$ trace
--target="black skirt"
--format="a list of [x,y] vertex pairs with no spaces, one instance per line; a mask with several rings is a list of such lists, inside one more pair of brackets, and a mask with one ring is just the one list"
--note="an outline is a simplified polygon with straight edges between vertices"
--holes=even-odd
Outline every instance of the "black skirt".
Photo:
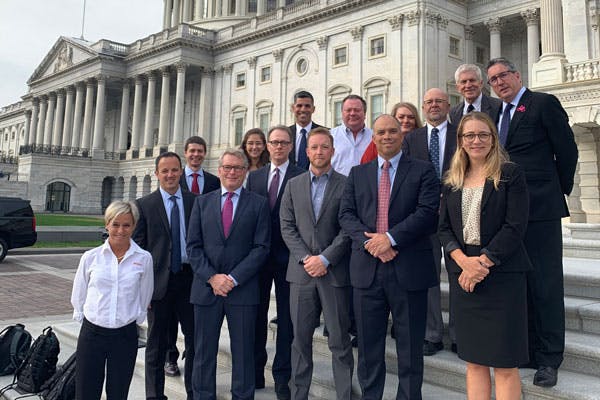
[[[526,272],[495,272],[491,266],[489,275],[481,282],[477,284],[473,292],[465,292],[458,283],[459,273],[450,273],[450,299],[454,313],[458,356],[465,361],[487,366],[501,368],[513,368],[528,362],[527,294]],[[479,249],[468,245],[467,255],[479,255]]]

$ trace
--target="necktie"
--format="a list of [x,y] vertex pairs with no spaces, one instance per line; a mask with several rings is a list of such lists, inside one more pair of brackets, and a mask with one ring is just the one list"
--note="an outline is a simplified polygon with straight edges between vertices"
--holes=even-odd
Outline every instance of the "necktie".
[[222,211],[222,220],[224,235],[226,238],[229,236],[230,230],[232,224],[233,216],[233,205],[232,198],[235,192],[228,192]]
[[390,195],[390,178],[389,173],[390,161],[384,161],[379,182],[377,212],[376,229],[377,233],[385,233],[388,229],[388,214]]
[[430,161],[432,162],[435,168],[438,177],[440,177],[440,165],[439,156],[440,152],[439,141],[439,134],[438,136],[439,131],[437,128],[433,128],[431,131],[430,145],[429,150]]
[[176,201],[177,197],[173,195],[169,198],[172,202],[171,215],[170,214],[171,242],[171,270],[174,274],[181,270],[181,248],[180,225],[180,219],[179,208]]
[[510,102],[505,107],[504,112],[503,110],[502,116],[499,134],[499,139],[501,144],[504,146],[506,142],[511,119],[510,112],[513,106]]
[[274,175],[271,181],[271,183],[268,190],[268,195],[270,208],[273,209],[277,200],[278,191],[279,185],[279,169],[275,167],[274,174]]
[[300,130],[301,139],[298,147],[298,151],[297,166],[303,169],[307,170],[309,165],[309,162],[306,153],[306,148],[307,144],[306,135],[307,131],[304,128]]
[[191,192],[195,194],[200,194],[200,191],[198,182],[198,178],[199,174],[197,173],[192,173],[192,181]]
[[475,106],[474,108],[473,104],[469,104],[467,108],[467,114],[475,110]]

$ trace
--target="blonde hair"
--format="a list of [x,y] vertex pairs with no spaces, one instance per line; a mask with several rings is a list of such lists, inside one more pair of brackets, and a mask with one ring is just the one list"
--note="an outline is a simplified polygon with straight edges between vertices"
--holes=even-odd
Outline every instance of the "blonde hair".
[[117,217],[121,215],[130,214],[132,215],[133,223],[135,227],[139,218],[139,212],[137,207],[135,203],[131,201],[113,201],[106,209],[104,215],[105,225],[109,224]]
[[492,180],[496,191],[499,186],[501,178],[501,168],[504,163],[508,162],[508,156],[506,152],[499,142],[496,126],[487,114],[474,111],[464,116],[461,120],[457,130],[457,147],[451,161],[451,166],[444,176],[443,182],[455,191],[462,189],[464,182],[465,176],[470,166],[469,156],[462,147],[462,136],[465,123],[472,120],[482,122],[489,128],[491,135],[491,148],[486,158],[484,168],[486,179]]

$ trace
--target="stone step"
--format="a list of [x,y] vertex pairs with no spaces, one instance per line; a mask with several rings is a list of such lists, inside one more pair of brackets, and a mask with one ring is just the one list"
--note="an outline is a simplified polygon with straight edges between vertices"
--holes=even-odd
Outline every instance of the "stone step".
[[600,259],[600,224],[570,223],[566,223],[562,225],[563,231],[563,255],[566,257],[591,258]]
[[570,237],[574,239],[583,239],[600,240],[600,224],[584,223],[565,223],[562,225],[563,229],[563,237]]

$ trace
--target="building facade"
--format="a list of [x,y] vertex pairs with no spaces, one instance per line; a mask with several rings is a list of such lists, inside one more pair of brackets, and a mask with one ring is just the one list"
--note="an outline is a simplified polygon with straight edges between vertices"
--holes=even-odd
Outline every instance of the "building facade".
[[567,109],[580,151],[575,190],[569,200],[573,222],[600,222],[599,102],[600,94],[600,44],[598,0],[504,0],[403,1],[377,0],[164,0],[163,30],[129,44],[103,40],[94,43],[61,36],[28,81],[29,91],[21,100],[0,110],[0,151],[6,162],[19,161],[16,177],[19,195],[31,199],[34,209],[99,214],[111,200],[140,198],[158,186],[153,174],[155,156],[167,149],[182,153],[185,138],[198,134],[206,139],[210,148],[205,167],[214,171],[219,154],[227,147],[239,145],[244,132],[250,128],[293,123],[290,107],[295,92],[308,89],[315,97],[315,121],[331,127],[341,122],[341,100],[349,93],[361,94],[368,102],[367,124],[398,101],[408,101],[418,104],[426,88],[439,87],[449,91],[453,104],[461,100],[455,88],[453,74],[458,65],[467,62],[484,66],[490,58],[501,56],[511,59],[520,68],[526,87],[555,94]]

